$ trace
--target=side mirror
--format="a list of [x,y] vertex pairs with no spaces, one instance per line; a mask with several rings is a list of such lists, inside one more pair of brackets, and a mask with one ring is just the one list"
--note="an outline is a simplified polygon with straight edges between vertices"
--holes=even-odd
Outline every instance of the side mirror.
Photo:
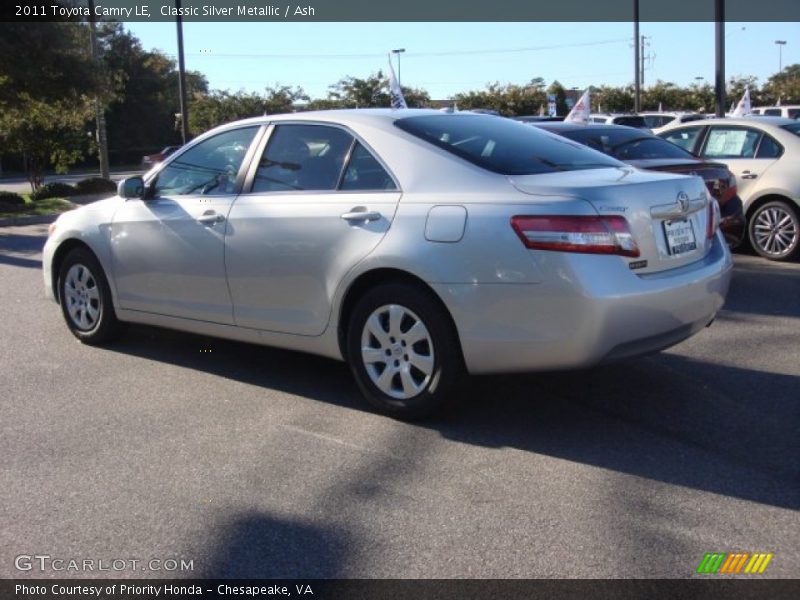
[[139,176],[126,178],[119,182],[117,191],[119,196],[126,199],[133,198],[143,198],[145,189],[143,178]]

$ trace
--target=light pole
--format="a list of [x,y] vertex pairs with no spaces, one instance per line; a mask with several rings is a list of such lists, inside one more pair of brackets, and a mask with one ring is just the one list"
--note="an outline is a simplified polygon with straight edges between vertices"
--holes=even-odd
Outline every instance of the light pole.
[[186,98],[185,67],[182,23],[181,0],[175,0],[175,6],[177,10],[176,24],[177,28],[178,60],[179,71],[178,75],[179,93],[179,99],[181,118],[181,135],[184,146],[189,139],[188,122],[188,108]]
[[778,72],[779,74],[782,70],[782,48],[787,44],[786,40],[775,40],[774,44],[775,43],[778,46],[779,50],[779,68]]
[[639,0],[634,0],[633,6],[634,16],[634,39],[633,43],[634,47],[634,65],[635,69],[634,90],[634,112],[638,113],[641,108],[641,79],[639,45]]
[[402,86],[401,85],[401,64],[400,55],[407,50],[404,48],[400,48],[396,49],[393,49],[391,52],[397,56],[397,77],[398,87]]

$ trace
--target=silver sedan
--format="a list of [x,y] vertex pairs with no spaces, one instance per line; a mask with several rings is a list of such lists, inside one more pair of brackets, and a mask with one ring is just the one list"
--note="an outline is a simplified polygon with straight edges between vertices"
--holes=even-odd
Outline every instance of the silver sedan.
[[84,343],[99,344],[114,338],[122,322],[140,323],[315,353],[347,361],[364,396],[380,411],[402,419],[423,416],[455,399],[466,374],[579,368],[665,349],[700,331],[713,320],[727,294],[732,262],[718,228],[719,213],[701,178],[641,171],[566,139],[498,116],[418,110],[351,110],[262,117],[228,124],[202,135],[145,175],[121,181],[117,196],[64,214],[53,224],[44,251],[44,282],[48,295],[59,303],[70,331]]

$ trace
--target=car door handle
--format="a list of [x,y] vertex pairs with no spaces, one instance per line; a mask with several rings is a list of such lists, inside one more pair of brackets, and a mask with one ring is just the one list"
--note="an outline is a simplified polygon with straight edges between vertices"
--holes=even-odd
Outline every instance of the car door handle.
[[369,222],[378,220],[382,217],[381,213],[376,211],[358,210],[354,210],[340,215],[341,218],[347,221],[364,221]]
[[758,177],[758,175],[749,171],[743,171],[741,175],[742,180],[743,179],[754,179]]
[[205,225],[213,225],[221,222],[225,220],[224,216],[213,211],[208,211],[196,219],[197,221]]

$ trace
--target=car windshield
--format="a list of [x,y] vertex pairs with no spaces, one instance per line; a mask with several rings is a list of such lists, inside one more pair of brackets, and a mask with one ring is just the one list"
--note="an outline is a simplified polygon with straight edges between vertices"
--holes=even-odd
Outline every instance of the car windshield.
[[623,116],[619,117],[614,117],[613,123],[618,125],[622,125],[639,128],[647,128],[647,125],[643,117],[639,116]]
[[522,175],[623,166],[619,162],[568,140],[554,138],[534,127],[505,118],[462,115],[430,115],[397,119],[394,125],[411,134],[490,171],[507,175]]
[[592,128],[561,131],[557,132],[564,136],[624,161],[633,160],[675,158],[681,159],[694,158],[689,152],[656,136],[644,135],[642,131],[620,127],[616,128],[590,129]]
[[796,123],[795,123],[784,125],[783,124],[782,128],[798,136],[800,136],[800,122]]

